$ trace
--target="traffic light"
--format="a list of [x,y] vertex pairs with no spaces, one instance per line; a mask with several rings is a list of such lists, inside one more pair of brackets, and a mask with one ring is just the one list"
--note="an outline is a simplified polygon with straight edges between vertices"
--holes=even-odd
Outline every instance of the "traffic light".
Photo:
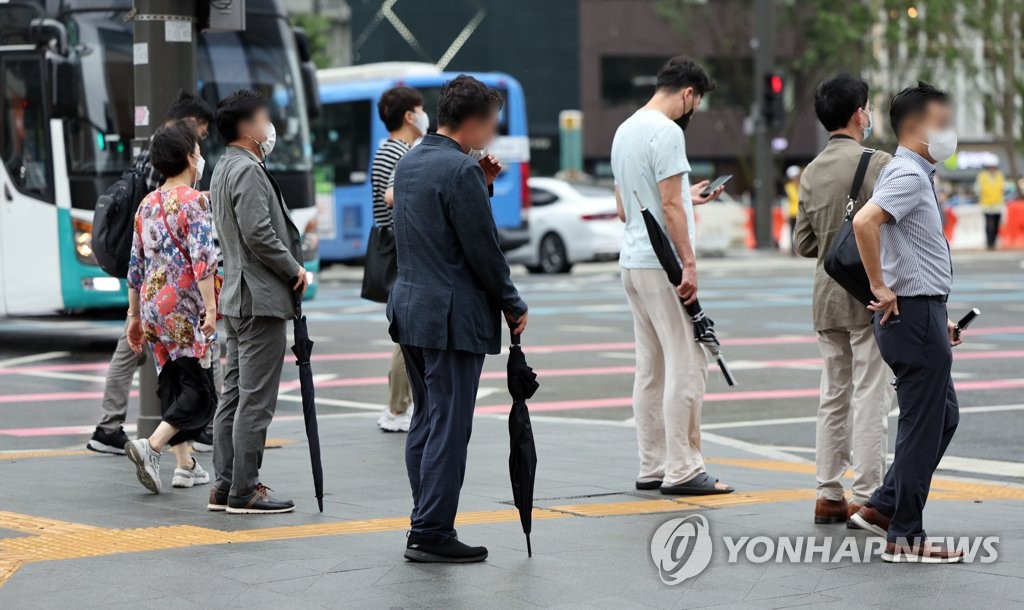
[[762,118],[770,130],[777,131],[783,128],[786,119],[784,101],[784,80],[781,74],[773,72],[765,75],[765,79],[764,98],[762,104]]

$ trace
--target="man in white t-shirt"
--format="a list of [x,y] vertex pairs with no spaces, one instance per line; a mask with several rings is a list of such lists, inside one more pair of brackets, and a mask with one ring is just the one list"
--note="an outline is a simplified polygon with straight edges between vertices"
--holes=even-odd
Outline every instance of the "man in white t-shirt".
[[[657,90],[648,103],[620,125],[613,140],[611,155],[619,217],[626,225],[620,260],[624,285],[633,315],[636,340],[636,367],[633,401],[641,465],[635,488],[676,495],[704,495],[730,492],[734,490],[707,474],[701,452],[700,417],[707,377],[708,361],[702,346],[694,341],[694,328],[680,301],[690,303],[697,299],[697,278],[693,244],[695,239],[693,205],[715,200],[723,190],[721,186],[708,197],[699,194],[709,184],[705,181],[691,186],[683,132],[704,95],[715,88],[712,80],[701,66],[687,57],[676,57],[668,61],[657,74]],[[672,287],[654,252],[641,213],[641,205],[650,210],[669,237],[684,269],[681,285]]]

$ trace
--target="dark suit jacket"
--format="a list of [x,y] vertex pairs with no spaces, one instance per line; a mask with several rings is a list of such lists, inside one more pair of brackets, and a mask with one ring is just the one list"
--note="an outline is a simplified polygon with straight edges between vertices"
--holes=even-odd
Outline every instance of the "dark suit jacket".
[[440,350],[461,350],[476,353],[499,353],[502,341],[502,310],[518,318],[528,310],[510,278],[509,267],[499,246],[484,174],[478,163],[465,154],[453,139],[431,133],[402,158],[395,170],[393,214],[398,263],[398,276],[387,305],[391,339],[401,344]]

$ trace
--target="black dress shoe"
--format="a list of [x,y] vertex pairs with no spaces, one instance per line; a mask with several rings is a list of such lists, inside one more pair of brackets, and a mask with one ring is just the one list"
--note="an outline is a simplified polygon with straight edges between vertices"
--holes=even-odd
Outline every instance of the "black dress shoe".
[[258,484],[251,494],[240,497],[229,494],[226,512],[230,514],[272,514],[292,512],[295,507],[292,500],[271,498],[269,493],[271,490],[262,484]]
[[636,490],[657,490],[661,488],[663,481],[659,480],[654,480],[650,481],[636,481],[635,486]]
[[467,563],[484,561],[488,555],[486,547],[480,546],[472,547],[465,544],[453,537],[446,537],[442,540],[430,539],[410,532],[404,557],[411,561],[429,563]]

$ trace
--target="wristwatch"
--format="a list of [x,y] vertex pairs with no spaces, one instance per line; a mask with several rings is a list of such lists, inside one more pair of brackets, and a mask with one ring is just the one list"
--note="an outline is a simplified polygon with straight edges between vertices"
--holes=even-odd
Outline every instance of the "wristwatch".
[[140,314],[138,313],[134,313],[129,309],[127,312],[127,316],[131,318],[140,318]]

